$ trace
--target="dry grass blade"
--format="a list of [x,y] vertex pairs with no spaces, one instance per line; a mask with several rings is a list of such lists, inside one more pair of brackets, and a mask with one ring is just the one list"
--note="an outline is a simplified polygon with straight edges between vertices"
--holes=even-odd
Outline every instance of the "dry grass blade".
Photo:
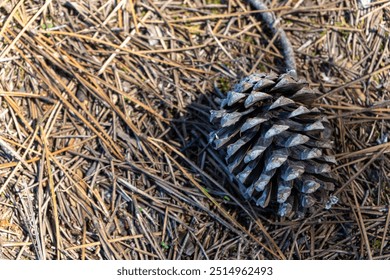
[[218,108],[220,101],[239,79],[254,72],[283,72],[283,55],[279,50],[276,36],[270,36],[252,9],[242,0],[221,1],[217,0],[171,1],[143,0],[133,1],[38,1],[0,1],[0,255],[6,259],[127,259],[131,260],[178,259],[390,259],[389,221],[390,167],[389,148],[390,130],[389,83],[390,79],[388,1],[375,1],[365,10],[355,1],[265,1],[285,31],[295,51],[297,67],[310,86],[324,92],[315,103],[330,119],[338,164],[335,170],[339,184],[332,194],[339,199],[330,209],[315,209],[302,221],[289,220],[276,217],[269,211],[245,201],[239,193],[237,184],[228,173],[222,156],[208,145],[208,133],[215,129],[209,121],[210,110]]
[[[4,49],[2,51],[0,54],[0,59],[4,58],[13,48],[20,38],[34,22],[47,8],[47,7],[51,4],[52,0],[49,0],[45,2],[45,3],[37,12],[33,17],[31,17],[27,23],[23,28],[18,34],[12,42]],[[23,2],[24,1],[20,1],[19,3],[20,5],[17,5],[14,10],[17,11]],[[5,25],[3,28],[4,28],[7,26]],[[2,29],[2,33],[4,33],[3,31]]]
[[57,259],[61,259],[61,241],[60,228],[58,210],[56,194],[53,178],[52,169],[50,162],[50,152],[48,149],[46,142],[45,136],[47,136],[43,133],[43,129],[41,129],[42,136],[44,145],[46,159],[45,160],[46,164],[46,168],[48,175],[49,181],[49,185],[51,196],[51,201],[53,209],[54,220],[54,224],[56,233],[55,236],[56,244],[56,248],[57,254],[56,252]]

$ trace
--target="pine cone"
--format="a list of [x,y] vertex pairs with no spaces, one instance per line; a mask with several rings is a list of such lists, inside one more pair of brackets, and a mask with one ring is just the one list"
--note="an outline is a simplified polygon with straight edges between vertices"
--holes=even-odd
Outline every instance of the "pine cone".
[[295,213],[300,216],[317,203],[322,203],[327,200],[329,191],[333,190],[335,181],[331,173],[331,165],[335,164],[335,158],[331,154],[332,144],[330,140],[331,130],[329,123],[318,108],[311,108],[310,103],[316,96],[316,92],[307,87],[307,83],[303,80],[298,80],[289,74],[278,75],[273,73],[269,74],[257,73],[240,80],[222,101],[220,110],[210,112],[210,121],[219,120],[220,126],[218,130],[211,133],[211,141],[215,149],[225,148],[227,166],[229,171],[237,180],[244,198],[254,200],[258,206],[274,208],[280,216],[291,216]]

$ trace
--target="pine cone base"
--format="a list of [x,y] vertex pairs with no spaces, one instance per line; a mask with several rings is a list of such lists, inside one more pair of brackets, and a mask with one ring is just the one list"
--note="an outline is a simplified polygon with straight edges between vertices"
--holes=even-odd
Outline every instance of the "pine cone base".
[[210,121],[219,123],[219,129],[210,134],[210,141],[214,148],[224,151],[228,170],[235,177],[244,198],[253,201],[259,206],[263,208],[275,209],[279,216],[302,216],[310,208],[319,203],[325,204],[330,191],[334,190],[335,180],[331,172],[331,168],[336,162],[332,153],[331,128],[329,122],[317,108],[310,106],[311,101],[317,96],[317,92],[309,88],[305,80],[298,80],[289,74],[277,75],[278,74],[255,73],[243,79],[228,92],[226,98],[222,100],[220,110],[210,111]]

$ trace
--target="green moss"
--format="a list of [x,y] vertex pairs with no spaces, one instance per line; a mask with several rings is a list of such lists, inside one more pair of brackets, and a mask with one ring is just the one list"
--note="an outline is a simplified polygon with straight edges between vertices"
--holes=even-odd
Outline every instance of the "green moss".
[[387,193],[385,194],[390,195],[390,187],[385,187],[384,189],[384,193]]
[[231,68],[233,66],[232,63],[228,62],[225,62],[225,66],[229,68]]
[[344,30],[340,30],[340,32],[343,38],[347,39],[349,35],[349,32]]
[[192,34],[198,35],[201,34],[202,29],[201,28],[201,24],[189,24],[187,25],[186,23],[187,28],[188,26],[188,31]]
[[254,40],[252,36],[246,35],[244,37],[244,41],[251,44],[254,44]]
[[18,75],[19,81],[23,81],[25,78],[25,73],[24,68],[20,67],[18,69]]
[[375,75],[370,78],[379,84],[381,83],[381,80],[379,75]]
[[222,77],[217,80],[218,86],[219,89],[224,93],[225,93],[230,90],[231,86],[230,81],[229,79],[225,77]]
[[372,244],[372,248],[378,250],[381,248],[381,242],[382,244],[381,240],[377,239],[373,240]]
[[257,69],[262,72],[267,72],[267,70],[265,66],[263,64],[259,63],[257,66]]
[[206,0],[206,4],[221,4],[222,2],[222,0]]
[[[381,52],[383,52],[385,48],[385,44],[381,44],[379,48],[379,52],[383,53]],[[386,39],[388,36],[387,34]]]
[[129,68],[123,67],[120,68],[120,69],[127,74],[130,72],[128,69]]

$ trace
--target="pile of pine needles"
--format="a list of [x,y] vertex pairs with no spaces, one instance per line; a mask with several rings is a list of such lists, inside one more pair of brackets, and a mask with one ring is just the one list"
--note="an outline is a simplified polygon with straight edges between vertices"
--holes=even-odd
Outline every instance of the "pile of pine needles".
[[390,63],[390,6],[388,1],[377,1],[364,8],[356,1],[339,0],[283,1],[265,1],[274,12],[292,42],[297,58],[299,74],[324,94],[316,103],[325,110],[334,127],[334,138],[340,184],[335,193],[340,201],[329,210],[319,209],[302,220],[293,221],[282,219],[243,200],[226,172],[223,158],[208,145],[208,134],[213,128],[208,122],[209,110],[218,108],[218,101],[240,78],[256,71],[283,72],[283,58],[272,38],[268,37],[255,13],[241,0],[167,0],[75,1],[55,0],[4,0],[0,5],[0,258],[9,259],[351,259],[390,259],[389,211],[390,197],[389,175]]

